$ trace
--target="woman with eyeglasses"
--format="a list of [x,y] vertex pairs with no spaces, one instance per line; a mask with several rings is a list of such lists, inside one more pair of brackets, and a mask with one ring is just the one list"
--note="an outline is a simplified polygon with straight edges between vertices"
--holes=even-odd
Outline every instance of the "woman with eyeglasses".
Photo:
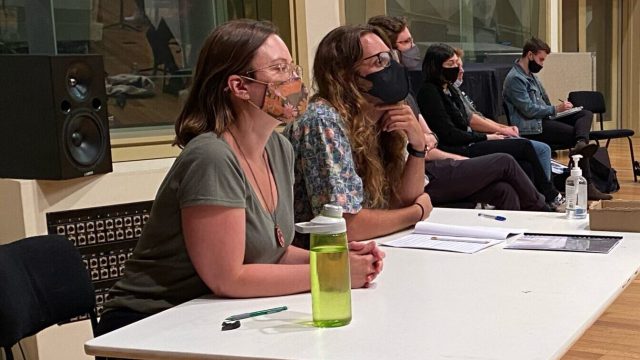
[[543,195],[548,206],[552,210],[563,211],[564,198],[547,177],[534,148],[529,140],[518,138],[507,138],[503,135],[479,133],[471,129],[469,122],[470,115],[465,107],[460,94],[454,87],[454,82],[458,79],[459,67],[459,60],[452,47],[442,43],[432,45],[427,49],[423,63],[423,72],[425,79],[417,99],[421,112],[424,116],[429,126],[439,136],[439,147],[443,150],[471,158],[488,154],[503,153],[513,156],[531,179],[537,190]]
[[[102,334],[189,300],[211,293],[219,297],[240,298],[284,295],[310,291],[309,252],[291,245],[294,233],[293,212],[293,154],[290,143],[274,130],[280,123],[288,123],[306,110],[307,92],[301,79],[302,69],[293,63],[288,49],[271,23],[237,19],[218,27],[209,36],[201,50],[189,96],[175,124],[176,136],[175,143],[183,149],[158,190],[147,224],[131,258],[126,262],[124,275],[111,290],[97,332]],[[383,253],[373,244],[350,244],[351,287],[366,287],[382,269]]]
[[[317,93],[312,99],[305,114],[285,129],[284,133],[292,143],[295,154],[295,215],[297,221],[306,221],[319,213],[323,204],[330,203],[343,206],[349,241],[370,239],[406,228],[427,217],[431,210],[430,196],[441,202],[446,198],[449,202],[471,198],[480,202],[490,199],[507,209],[543,206],[544,200],[535,190],[513,159],[502,161],[508,155],[496,155],[493,161],[505,167],[478,179],[477,185],[468,186],[468,176],[481,161],[429,160],[438,156],[437,138],[423,132],[417,119],[418,115],[412,107],[405,68],[392,59],[388,42],[380,29],[367,25],[340,27],[330,32],[319,44],[314,61],[314,77]],[[519,196],[507,181],[511,181],[525,195]],[[305,238],[297,238],[301,246],[306,246]]]
[[295,175],[296,221],[307,220],[318,214],[325,202],[341,206],[347,225],[348,240],[353,241],[369,239],[406,228],[428,217],[432,207],[429,197],[424,191],[424,172],[425,138],[412,110],[404,101],[408,94],[408,85],[404,67],[391,59],[389,47],[380,38],[377,29],[367,26],[344,26],[333,30],[320,42],[314,60],[314,78],[318,93],[311,99],[307,112],[283,131],[295,149]]

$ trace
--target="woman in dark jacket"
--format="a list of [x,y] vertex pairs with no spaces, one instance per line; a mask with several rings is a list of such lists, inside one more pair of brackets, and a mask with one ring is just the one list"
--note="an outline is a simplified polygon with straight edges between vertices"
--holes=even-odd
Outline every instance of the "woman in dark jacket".
[[499,134],[486,134],[473,131],[469,125],[470,114],[467,113],[463,102],[456,91],[450,90],[457,78],[459,73],[458,58],[451,46],[444,44],[433,44],[427,50],[423,63],[423,72],[425,80],[417,99],[421,112],[424,116],[429,126],[437,135],[439,139],[439,148],[445,151],[469,157],[474,157],[496,153],[506,153],[513,156],[531,178],[538,191],[544,195],[547,202],[554,209],[564,203],[564,199],[547,178],[534,150],[529,140],[518,138],[508,138]]

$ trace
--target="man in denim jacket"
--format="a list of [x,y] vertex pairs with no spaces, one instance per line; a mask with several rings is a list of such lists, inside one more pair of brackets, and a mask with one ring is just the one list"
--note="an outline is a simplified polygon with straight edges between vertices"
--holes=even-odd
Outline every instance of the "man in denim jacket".
[[[535,74],[541,70],[547,56],[551,51],[549,45],[539,39],[533,37],[525,43],[521,57],[514,65],[508,74],[504,82],[503,95],[511,123],[518,127],[521,136],[562,148],[571,148],[571,154],[582,154],[585,158],[579,162],[585,178],[590,179],[589,160],[597,149],[597,145],[589,142],[589,135],[593,118],[592,112],[584,110],[556,119],[548,118],[562,112],[570,109],[574,106],[568,101],[561,101],[556,106],[552,105],[544,88]],[[590,200],[611,199],[611,195],[600,193],[590,181],[588,188],[588,196]]]

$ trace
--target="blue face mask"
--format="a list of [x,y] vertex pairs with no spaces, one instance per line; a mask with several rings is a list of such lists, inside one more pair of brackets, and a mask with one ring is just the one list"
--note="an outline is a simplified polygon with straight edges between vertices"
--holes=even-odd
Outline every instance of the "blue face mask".
[[370,83],[369,89],[365,89],[365,92],[381,100],[385,104],[394,104],[405,99],[409,93],[409,82],[407,68],[394,60],[391,60],[389,66],[380,71],[362,77]]

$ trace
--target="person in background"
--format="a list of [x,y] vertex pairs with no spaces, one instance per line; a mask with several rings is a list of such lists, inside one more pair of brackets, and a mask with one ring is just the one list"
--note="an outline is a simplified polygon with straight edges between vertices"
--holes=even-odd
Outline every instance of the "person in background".
[[[437,148],[437,138],[425,122],[412,95],[406,99],[422,127],[428,149],[425,159],[425,170],[428,182],[424,189],[430,196],[434,206],[469,206],[469,202],[494,205],[498,209],[518,210],[536,202],[530,200],[538,197],[537,191],[519,168],[513,157],[503,154],[493,154],[471,158],[447,152]],[[407,51],[418,51],[411,39],[411,35],[405,18],[383,15],[370,18],[368,24],[380,29],[393,49],[401,52],[400,63],[406,67],[410,75],[417,64],[418,85],[421,85],[421,61],[419,53],[408,55]],[[513,188],[524,189],[517,192]],[[528,210],[541,210],[535,207]],[[471,183],[469,179],[476,179]]]
[[368,20],[368,24],[380,28],[387,36],[392,48],[398,52],[400,63],[404,65],[408,71],[410,83],[410,94],[415,97],[418,93],[423,81],[422,74],[422,60],[419,47],[415,43],[409,28],[406,17],[382,15],[372,17]]
[[320,41],[314,60],[314,82],[318,88],[305,114],[283,130],[295,149],[295,175],[296,221],[307,221],[320,212],[324,203],[331,203],[343,207],[349,241],[369,239],[401,230],[427,218],[432,208],[429,196],[424,191],[425,136],[410,107],[403,102],[410,91],[405,68],[392,59],[389,48],[379,35],[380,30],[370,26],[343,26],[333,30]]
[[550,208],[560,211],[564,199],[546,176],[543,168],[531,143],[527,139],[507,138],[500,134],[486,134],[473,131],[469,124],[469,115],[458,92],[454,90],[453,83],[457,80],[459,71],[458,58],[451,46],[442,43],[431,45],[427,50],[423,64],[423,73],[426,78],[417,98],[420,109],[428,124],[438,135],[441,149],[461,155],[472,157],[496,153],[506,153],[513,156],[531,177],[536,188],[544,197]]
[[600,193],[590,181],[590,159],[597,149],[597,145],[589,142],[589,135],[594,115],[590,111],[584,110],[554,120],[548,117],[572,108],[573,104],[567,101],[562,101],[556,104],[552,105],[542,84],[535,74],[542,70],[547,55],[551,53],[550,47],[542,40],[533,37],[525,43],[521,57],[514,65],[507,75],[503,87],[503,97],[507,107],[511,123],[518,127],[520,135],[535,140],[571,149],[570,154],[580,154],[584,157],[579,163],[585,178],[589,181],[588,188],[588,199],[593,200],[611,199],[612,195]]
[[[495,133],[500,134],[508,138],[519,138],[519,130],[517,126],[508,126],[487,118],[475,108],[472,99],[459,88],[463,82],[464,71],[462,58],[464,54],[463,49],[457,48],[454,51],[458,57],[460,71],[457,79],[454,83],[453,91],[457,91],[460,95],[468,114],[470,114],[469,123],[472,130],[484,133]],[[533,140],[530,141],[534,148],[546,175],[547,179],[551,180],[551,148],[545,143]]]
[[[112,288],[97,330],[97,334],[103,334],[186,301],[211,293],[221,297],[240,298],[284,295],[310,291],[309,252],[291,245],[294,233],[293,212],[293,154],[290,143],[273,129],[280,124],[290,122],[307,108],[307,92],[301,79],[302,69],[293,63],[287,47],[270,23],[247,20],[235,20],[219,26],[211,33],[201,49],[190,94],[175,124],[176,136],[175,143],[183,149],[160,186],[147,223],[131,258],[126,262],[124,275]],[[366,286],[380,273],[384,254],[371,242],[350,244],[351,285],[356,288]]]

